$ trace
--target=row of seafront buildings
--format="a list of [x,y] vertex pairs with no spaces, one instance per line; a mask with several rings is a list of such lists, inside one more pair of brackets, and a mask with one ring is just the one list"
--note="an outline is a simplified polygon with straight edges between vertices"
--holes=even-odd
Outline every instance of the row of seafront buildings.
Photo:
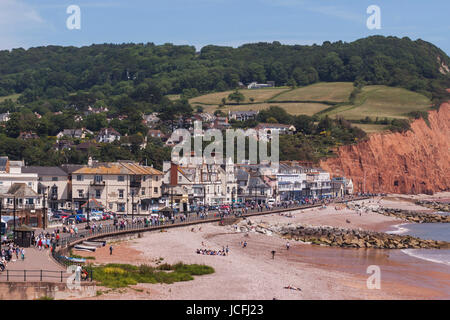
[[352,181],[344,178],[330,179],[329,173],[317,168],[302,166],[295,162],[281,162],[278,167],[263,164],[255,165],[237,165],[230,162],[225,164],[203,164],[179,165],[172,162],[164,162],[162,171],[129,161],[121,161],[110,163],[100,163],[90,159],[88,165],[63,165],[59,167],[25,166],[24,161],[13,161],[5,157],[0,157],[0,200],[3,210],[20,210],[34,213],[46,208],[53,210],[86,211],[87,208],[111,211],[120,214],[152,214],[165,207],[173,207],[181,211],[189,211],[204,205],[217,205],[244,202],[252,202],[263,204],[270,200],[278,202],[289,200],[299,200],[307,198],[320,198],[341,196],[353,193]]

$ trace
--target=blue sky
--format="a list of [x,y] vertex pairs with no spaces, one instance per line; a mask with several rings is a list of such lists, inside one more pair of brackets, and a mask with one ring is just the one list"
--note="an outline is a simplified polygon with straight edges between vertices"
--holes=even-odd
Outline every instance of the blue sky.
[[[369,0],[182,0],[0,0],[0,49],[23,48],[46,45],[67,45],[80,46],[94,43],[153,42],[157,44],[167,43],[195,45],[198,49],[207,44],[227,45],[236,47],[244,43],[264,41],[272,42],[276,40],[288,44],[320,44],[325,40],[334,41],[342,40],[349,42],[366,36],[378,34],[402,37],[407,36],[414,40],[419,38],[434,43],[448,54],[450,53],[450,20],[447,15],[450,10],[450,1],[446,0]],[[370,30],[365,26],[368,15],[365,11],[369,5],[378,5],[381,9],[381,30]],[[66,21],[69,16],[66,12],[68,5],[78,5],[81,10],[81,30],[67,30]]]

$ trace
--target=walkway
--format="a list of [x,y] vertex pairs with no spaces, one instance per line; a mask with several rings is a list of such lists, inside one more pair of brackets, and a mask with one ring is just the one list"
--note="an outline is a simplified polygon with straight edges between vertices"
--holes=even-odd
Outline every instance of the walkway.
[[[75,238],[67,233],[61,235],[60,244],[57,248],[54,257],[59,260],[60,264],[51,257],[48,250],[44,250],[40,251],[34,248],[26,248],[25,261],[11,261],[4,272],[0,273],[0,282],[9,281],[36,281],[59,282],[63,279],[69,276],[62,264],[64,261],[59,258],[61,250],[65,251],[69,247],[87,240],[107,237],[130,233],[143,232],[167,228],[180,227],[205,223],[217,222],[223,219],[221,216],[214,216],[214,212],[209,212],[208,218],[200,219],[195,213],[191,213],[188,217],[186,221],[173,223],[169,221],[161,225],[151,226],[145,226],[143,223],[139,224],[129,224],[123,229],[117,228],[109,221],[108,223],[102,222],[103,228],[101,232],[98,231],[94,233],[90,230],[82,230],[82,225],[78,225],[80,230]],[[259,211],[255,210],[250,211],[242,217],[248,217],[256,215],[264,215],[311,208],[321,206],[321,204],[312,205],[292,206],[287,208],[279,207],[269,210]],[[347,199],[346,202],[367,199],[366,197],[363,198]],[[234,215],[229,215],[224,218],[234,218]],[[48,233],[53,231],[51,229],[47,229]],[[335,201],[339,203],[344,201]],[[36,230],[36,233],[40,232]]]
[[60,282],[62,277],[64,282],[69,275],[64,267],[56,263],[49,253],[49,250],[44,250],[40,251],[35,248],[25,248],[25,259],[21,260],[19,254],[19,259],[17,261],[15,254],[8,264],[6,270],[0,273],[0,281],[3,282],[7,281],[12,282],[20,281],[21,282],[25,281],[34,282],[44,281],[45,282]]

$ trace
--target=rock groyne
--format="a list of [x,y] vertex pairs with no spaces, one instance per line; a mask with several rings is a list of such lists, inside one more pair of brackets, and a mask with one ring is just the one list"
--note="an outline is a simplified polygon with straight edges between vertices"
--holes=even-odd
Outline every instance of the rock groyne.
[[443,241],[427,240],[405,235],[399,235],[376,232],[359,229],[349,229],[326,226],[308,226],[297,224],[279,225],[281,224],[269,225],[264,223],[254,224],[249,220],[245,220],[234,226],[234,231],[243,233],[254,232],[269,235],[277,235],[283,238],[319,245],[331,246],[347,248],[363,248],[386,249],[450,249],[450,243]]

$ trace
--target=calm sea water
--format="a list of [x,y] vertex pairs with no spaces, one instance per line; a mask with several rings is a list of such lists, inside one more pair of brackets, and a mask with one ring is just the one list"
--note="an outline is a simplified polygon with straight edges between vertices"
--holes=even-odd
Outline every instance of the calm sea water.
[[[388,233],[404,235],[409,235],[420,238],[450,242],[450,223],[434,223],[412,224],[408,224],[395,225],[395,230],[388,231]],[[432,249],[406,249],[401,251],[410,256],[432,262],[450,265],[450,249],[444,249],[438,250]]]

